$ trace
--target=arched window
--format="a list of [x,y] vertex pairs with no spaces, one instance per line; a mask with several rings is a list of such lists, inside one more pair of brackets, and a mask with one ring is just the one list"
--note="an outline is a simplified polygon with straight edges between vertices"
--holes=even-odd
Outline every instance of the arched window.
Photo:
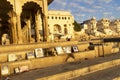
[[70,17],[67,18],[70,20]]
[[61,19],[61,17],[58,18]]
[[57,19],[57,17],[54,18]]
[[51,18],[54,19],[53,15]]
[[65,19],[66,21],[66,16]]
[[64,19],[64,17],[61,18]]

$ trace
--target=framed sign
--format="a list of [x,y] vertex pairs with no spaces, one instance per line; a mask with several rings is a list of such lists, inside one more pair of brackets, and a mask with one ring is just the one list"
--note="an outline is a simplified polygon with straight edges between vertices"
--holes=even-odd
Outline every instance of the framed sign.
[[8,54],[8,60],[9,62],[14,61],[18,60],[17,59],[17,56],[14,54]]
[[64,52],[67,53],[72,53],[71,46],[65,46],[67,47],[63,47]]
[[1,75],[5,76],[3,75],[9,75],[10,71],[9,73],[9,66],[7,64],[3,64],[2,66],[1,64]]
[[75,52],[79,52],[79,51],[77,46],[72,46],[72,51]]
[[64,54],[64,52],[61,46],[57,46],[59,47],[55,47],[57,54]]
[[35,55],[37,58],[40,57],[44,57],[43,49],[42,48],[39,48],[35,49]]
[[34,52],[27,52],[27,59],[31,59],[35,58]]

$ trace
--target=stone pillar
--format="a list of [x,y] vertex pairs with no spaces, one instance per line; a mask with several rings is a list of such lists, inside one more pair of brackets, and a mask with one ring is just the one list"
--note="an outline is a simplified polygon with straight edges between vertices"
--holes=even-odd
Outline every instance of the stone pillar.
[[22,36],[21,23],[21,18],[20,18],[22,10],[22,6],[20,2],[21,1],[18,1],[14,0],[14,7],[13,5],[14,9],[13,9],[16,14],[16,22],[17,26],[16,27],[17,31],[16,29],[17,33],[17,38],[18,42],[17,40],[18,44],[22,44],[23,43]]
[[48,5],[47,7],[48,3],[47,5],[47,0],[43,0],[43,14],[44,12],[43,21],[44,24],[43,29],[43,35],[44,33],[43,37],[43,41],[48,41],[46,42],[50,41],[48,35],[49,37],[48,28]]
[[39,21],[40,27],[40,39],[42,42],[43,38],[43,31],[42,24],[43,26],[41,14],[40,15],[40,23]]
[[23,43],[22,39],[22,35],[21,24],[20,14],[17,14],[17,26],[18,38],[18,44],[22,44]]
[[12,18],[13,24],[12,28],[13,26],[12,30],[13,29],[12,31],[13,39],[13,44],[17,44],[17,40],[18,42],[17,38],[17,34],[16,23],[16,17],[14,17]]
[[14,11],[11,11],[7,14],[10,16],[10,20],[9,21],[10,25],[9,28],[10,26],[10,31],[11,31],[9,36],[13,36],[11,37],[10,38],[10,42],[14,43],[12,44],[17,44],[17,37],[16,24],[16,15]]
[[29,18],[27,21],[28,32],[27,37],[28,35],[28,41],[31,42],[31,22]]
[[40,42],[40,12],[38,10],[35,16],[35,27],[36,37],[36,41],[39,42]]

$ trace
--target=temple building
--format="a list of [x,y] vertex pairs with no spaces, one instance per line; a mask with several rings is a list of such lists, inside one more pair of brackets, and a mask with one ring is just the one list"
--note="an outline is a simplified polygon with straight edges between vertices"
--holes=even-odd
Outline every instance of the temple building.
[[112,37],[110,36],[114,37],[112,36],[118,36],[119,33],[120,35],[120,21],[118,20],[110,21],[110,20],[106,18],[102,18],[102,19],[97,21],[95,17],[92,18],[83,22],[83,24],[87,26],[88,27],[84,29],[85,33],[89,35],[91,35],[95,37]]
[[94,17],[92,18],[91,19],[84,22],[86,24],[87,24],[86,34],[87,33],[89,34],[96,35],[94,34],[97,30],[97,26],[96,28],[97,22],[95,17]]
[[95,17],[91,18],[91,19],[84,22],[85,25],[86,23],[87,29],[86,27],[85,32],[89,35],[97,37],[104,36],[105,34],[99,31],[98,28],[97,23],[98,25],[98,23]]
[[111,29],[110,25],[111,21],[110,20],[106,18],[103,18],[99,21],[98,22],[97,27],[98,25],[98,30],[106,35],[106,37],[109,36],[117,35],[117,33]]
[[43,41],[48,41],[48,34],[49,36],[48,31],[48,5],[53,1],[51,0],[0,0],[0,40],[1,38],[0,43],[4,45],[5,44],[18,44],[29,43],[40,42],[41,36],[40,34],[41,30],[41,26],[43,30]]
[[111,29],[117,33],[118,33],[119,36],[120,34],[120,20],[119,19],[115,19],[117,20],[112,21],[110,25]]

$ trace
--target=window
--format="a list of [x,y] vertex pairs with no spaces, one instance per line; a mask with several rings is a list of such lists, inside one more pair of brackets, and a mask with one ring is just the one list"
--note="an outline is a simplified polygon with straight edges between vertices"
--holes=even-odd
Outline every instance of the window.
[[61,17],[58,18],[61,19]]
[[61,18],[64,19],[64,17]]
[[53,15],[51,18],[54,19]]
[[67,18],[70,20],[70,17]]
[[66,21],[66,16],[65,19]]
[[54,18],[57,19],[57,17]]
[[64,34],[68,34],[68,31],[66,27],[64,29]]

